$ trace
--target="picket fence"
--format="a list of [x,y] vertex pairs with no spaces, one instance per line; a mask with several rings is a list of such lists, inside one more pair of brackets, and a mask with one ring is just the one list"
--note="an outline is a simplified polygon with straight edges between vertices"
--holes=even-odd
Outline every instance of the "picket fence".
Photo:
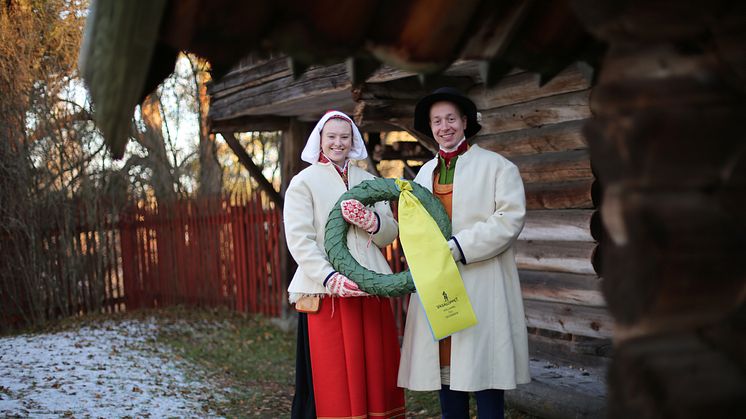
[[[275,317],[292,315],[292,309],[287,302],[287,284],[293,272],[283,272],[294,267],[284,267],[282,257],[286,249],[283,238],[281,210],[263,194],[258,192],[246,195],[191,199],[183,199],[160,205],[140,201],[130,204],[116,216],[111,213],[111,208],[93,205],[83,211],[89,220],[76,225],[73,234],[63,235],[55,232],[45,239],[45,248],[54,252],[54,258],[44,282],[29,285],[20,278],[4,285],[0,291],[0,328],[57,318],[95,312],[113,312],[143,308],[159,308],[176,305],[199,307],[224,307],[241,312],[262,314]],[[396,242],[382,250],[394,272],[407,268],[400,245]],[[392,299],[392,305],[399,330],[403,330],[406,302],[406,297]],[[10,304],[21,299],[16,296],[29,294],[21,285],[41,290],[36,298],[27,298],[24,304]]]
[[[241,312],[260,313],[274,317],[292,314],[287,303],[287,282],[293,272],[283,272],[281,253],[285,250],[282,234],[281,211],[263,195],[256,193],[247,198],[228,197],[193,200],[184,200],[161,206],[134,206],[124,213],[120,224],[125,301],[128,309],[163,307],[178,304],[189,306],[224,306]],[[407,268],[399,243],[396,241],[384,249],[384,253],[394,273]],[[392,307],[400,334],[403,330],[407,297],[392,298]]]

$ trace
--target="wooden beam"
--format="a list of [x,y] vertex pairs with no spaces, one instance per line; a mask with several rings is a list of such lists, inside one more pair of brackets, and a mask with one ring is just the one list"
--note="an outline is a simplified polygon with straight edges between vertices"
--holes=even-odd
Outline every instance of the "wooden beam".
[[245,116],[224,120],[216,120],[212,122],[211,129],[213,133],[226,132],[280,131],[285,130],[288,126],[290,122],[290,118],[271,115],[264,115],[260,116]]
[[282,208],[283,204],[283,198],[274,188],[264,175],[259,167],[254,164],[251,158],[247,153],[238,140],[234,137],[233,133],[221,133],[227,144],[238,158],[241,163],[249,172],[259,186],[278,207]]
[[593,264],[593,259],[597,244],[593,242],[565,242],[543,241],[531,241],[517,240],[516,245],[516,263],[520,269],[584,274],[597,274]]
[[591,168],[589,154],[587,150],[573,150],[564,152],[550,153],[545,153],[522,156],[512,158],[513,163],[517,165],[520,171],[522,179],[526,183],[561,182],[566,182],[582,180],[594,177]]
[[594,274],[574,274],[525,270],[519,270],[523,298],[537,301],[554,302],[600,307],[605,307],[605,301],[601,293],[601,280]]
[[587,145],[582,129],[587,120],[577,120],[545,125],[539,127],[494,134],[480,133],[473,140],[482,147],[498,153],[508,158],[550,152],[556,152],[586,149]]
[[525,186],[527,209],[591,209],[596,207],[600,201],[600,193],[598,184],[592,177],[587,179],[565,182],[547,182],[527,184]]
[[[314,125],[310,123],[301,122],[294,118],[292,118],[284,129],[282,135],[282,140],[280,146],[281,195],[284,197],[288,186],[291,180],[297,173],[301,171],[305,164],[300,158],[301,152],[310,133]],[[281,227],[280,243],[281,255],[281,267],[286,285],[290,283],[292,276],[297,268],[297,264],[288,250],[285,239],[284,222]]]
[[541,127],[549,124],[586,119],[592,116],[589,104],[590,90],[581,91],[562,94],[538,99],[523,103],[510,105],[482,111],[481,129],[480,134],[492,134]]
[[527,102],[543,98],[587,89],[591,86],[589,81],[576,66],[570,66],[557,75],[548,83],[542,86],[540,84],[540,75],[532,72],[521,73],[505,77],[493,87],[487,89],[482,83],[468,92],[468,96],[473,100],[480,111]]
[[602,227],[599,218],[598,212],[594,210],[529,210],[526,215],[524,227],[518,240],[571,241],[595,241],[601,234]]
[[528,327],[532,327],[583,336],[606,339],[612,336],[614,325],[613,319],[605,308],[529,300],[524,300],[524,308]]

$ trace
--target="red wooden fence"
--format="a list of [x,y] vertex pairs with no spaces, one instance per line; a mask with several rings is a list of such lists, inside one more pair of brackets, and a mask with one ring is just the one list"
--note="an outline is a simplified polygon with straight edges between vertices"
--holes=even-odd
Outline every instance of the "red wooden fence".
[[[281,271],[281,217],[280,210],[259,194],[253,194],[250,199],[222,198],[184,200],[165,205],[133,205],[122,215],[120,224],[122,265],[125,300],[128,309],[162,307],[177,304],[196,306],[225,306],[243,312],[261,313],[271,316],[281,316],[287,300],[287,277]],[[397,240],[383,251],[394,273],[407,268],[400,245]],[[407,297],[392,299],[392,305],[400,334],[403,329]]]
[[[289,275],[281,272],[281,254],[284,250],[281,234],[281,211],[259,193],[249,197],[237,198],[189,199],[158,206],[139,202],[122,211],[117,219],[110,208],[92,203],[80,206],[79,213],[67,229],[47,231],[40,242],[45,262],[42,273],[0,283],[0,328],[13,325],[92,312],[115,311],[161,307],[178,304],[193,306],[225,306],[243,312],[262,313],[269,316],[280,316],[288,306],[286,288]],[[395,242],[383,251],[395,273],[407,268],[399,243]],[[400,334],[403,329],[407,297],[391,299]],[[40,291],[34,294],[28,292],[32,288]]]
[[254,312],[274,316],[280,315],[286,300],[286,282],[281,271],[280,250],[280,210],[257,193],[246,199],[215,198],[194,200],[183,200],[160,206],[135,205],[124,213],[120,225],[122,241],[122,260],[127,308],[158,307],[180,304],[199,306],[226,306],[242,312]]

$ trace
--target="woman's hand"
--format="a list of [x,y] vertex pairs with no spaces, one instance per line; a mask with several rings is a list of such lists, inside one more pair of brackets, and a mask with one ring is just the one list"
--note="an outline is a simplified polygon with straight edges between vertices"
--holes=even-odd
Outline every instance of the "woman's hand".
[[351,199],[340,202],[343,218],[349,223],[358,227],[372,234],[378,230],[379,226],[379,221],[374,211],[366,207],[360,202],[354,199]]
[[330,294],[341,297],[354,297],[367,296],[370,295],[360,290],[357,284],[345,276],[335,271],[325,282],[325,287]]

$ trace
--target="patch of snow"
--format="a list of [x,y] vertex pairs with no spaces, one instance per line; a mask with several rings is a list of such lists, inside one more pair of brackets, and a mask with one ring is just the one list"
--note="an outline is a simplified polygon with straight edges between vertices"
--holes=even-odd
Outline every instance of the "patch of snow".
[[217,391],[202,381],[188,380],[183,371],[194,369],[167,349],[155,344],[156,326],[153,322],[124,321],[103,323],[100,327],[84,327],[79,330],[37,335],[25,335],[0,338],[0,417],[55,417],[66,416],[115,417],[214,417],[205,404]]

